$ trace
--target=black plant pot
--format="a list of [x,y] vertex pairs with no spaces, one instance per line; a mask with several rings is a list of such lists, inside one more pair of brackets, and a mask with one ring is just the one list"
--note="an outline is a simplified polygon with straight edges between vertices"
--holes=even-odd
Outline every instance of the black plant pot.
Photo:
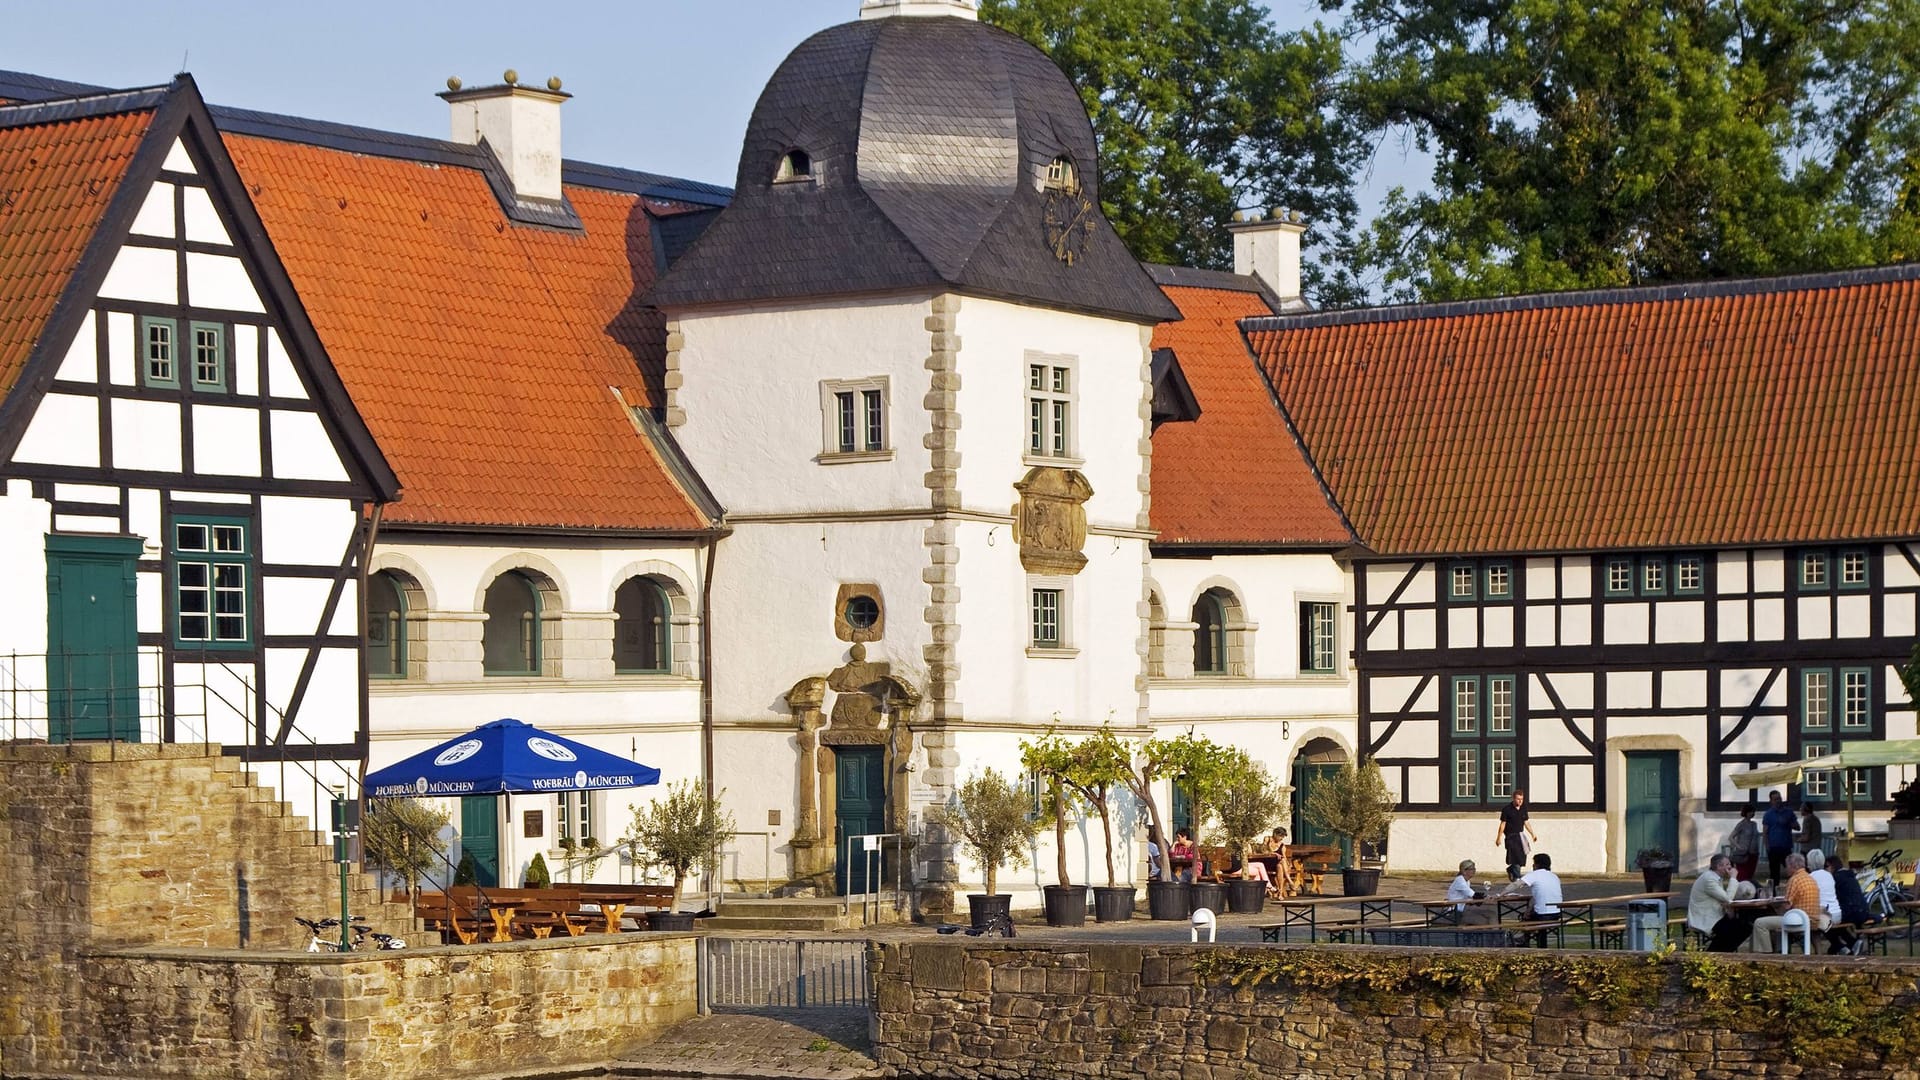
[[1365,869],[1349,867],[1342,870],[1343,882],[1343,894],[1349,896],[1369,896],[1377,893],[1381,871],[1377,869]]
[[1132,887],[1107,886],[1093,888],[1096,920],[1101,923],[1130,921],[1134,915],[1136,900],[1136,890]]
[[1656,862],[1641,867],[1645,891],[1652,893],[1671,891],[1672,863]]
[[1263,912],[1266,887],[1264,882],[1258,879],[1243,879],[1227,883],[1227,898],[1230,912],[1244,914],[1257,914]]
[[1225,910],[1226,900],[1226,885],[1213,882],[1197,882],[1192,885],[1192,910],[1196,911],[1203,908],[1218,914]]
[[1087,910],[1087,888],[1083,886],[1068,886],[1050,885],[1044,887],[1044,906],[1047,925],[1057,927],[1077,927],[1085,924]]
[[1151,881],[1147,887],[1150,919],[1163,921],[1184,920],[1190,917],[1193,908],[1192,885],[1180,882]]
[[993,917],[997,915],[1010,921],[1011,894],[968,894],[971,928],[981,930],[990,929]]
[[667,931],[690,932],[695,928],[695,914],[690,912],[653,911],[647,915],[647,929],[654,931]]

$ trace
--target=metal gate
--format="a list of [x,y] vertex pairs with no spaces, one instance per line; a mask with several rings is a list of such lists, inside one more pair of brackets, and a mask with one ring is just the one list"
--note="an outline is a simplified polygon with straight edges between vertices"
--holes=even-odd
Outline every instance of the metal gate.
[[740,1010],[786,1008],[869,1008],[870,986],[868,975],[868,943],[863,939],[714,937],[698,939],[699,1011],[705,1014],[716,1009]]

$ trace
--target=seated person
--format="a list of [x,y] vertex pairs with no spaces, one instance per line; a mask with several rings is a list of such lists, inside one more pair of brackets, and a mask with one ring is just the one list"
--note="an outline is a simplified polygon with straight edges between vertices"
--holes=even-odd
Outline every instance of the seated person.
[[1161,875],[1160,868],[1160,862],[1161,854],[1159,846],[1151,837],[1147,842],[1146,848],[1148,864],[1148,880],[1159,880]]
[[1286,842],[1287,830],[1283,827],[1274,827],[1269,836],[1262,841],[1260,851],[1266,854],[1281,854]]
[[[1870,909],[1856,874],[1850,869],[1841,868],[1833,874],[1842,920],[1856,927],[1864,927],[1880,921]],[[1847,947],[1840,947],[1837,941],[1833,951],[1863,953],[1865,946],[1855,938]],[[1856,937],[1848,933],[1849,938]]]
[[1710,938],[1709,952],[1733,952],[1752,934],[1752,927],[1729,906],[1733,901],[1750,897],[1754,891],[1751,883],[1736,880],[1733,860],[1725,853],[1714,855],[1707,871],[1696,880],[1690,891],[1686,925]]
[[1831,925],[1845,921],[1837,892],[1836,876],[1827,867],[1827,860],[1823,852],[1816,848],[1807,853],[1808,872],[1820,890],[1821,908],[1828,918],[1830,927],[1826,932],[1829,943],[1829,954],[1852,953],[1857,940],[1856,935],[1850,930]]
[[1169,853],[1171,866],[1176,880],[1191,884],[1195,879],[1196,852],[1189,831],[1185,829],[1178,829]]
[[[1471,879],[1477,868],[1473,860],[1461,860],[1458,866],[1458,874],[1449,885],[1446,896],[1447,901],[1464,901],[1478,899],[1479,895],[1473,887]],[[1447,921],[1458,923],[1466,909],[1465,903],[1458,903],[1449,911],[1442,914]]]
[[[1807,870],[1806,856],[1795,854],[1786,857],[1784,864],[1789,877],[1786,883],[1785,895],[1789,908],[1801,910],[1806,914],[1814,931],[1825,932],[1830,922],[1821,904],[1819,887]],[[1774,947],[1772,934],[1783,931],[1784,915],[1768,915],[1755,921],[1752,939],[1752,950],[1759,953],[1771,953]]]
[[[1502,890],[1501,895],[1528,895],[1530,902],[1526,919],[1533,922],[1558,921],[1563,894],[1560,878],[1551,870],[1551,857],[1546,853],[1536,853],[1533,857],[1533,869]],[[1540,946],[1545,947],[1547,934],[1543,931],[1538,935]]]

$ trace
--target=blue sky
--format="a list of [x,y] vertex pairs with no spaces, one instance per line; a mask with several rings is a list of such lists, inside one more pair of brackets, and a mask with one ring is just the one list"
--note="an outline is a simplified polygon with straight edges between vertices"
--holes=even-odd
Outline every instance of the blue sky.
[[[536,85],[557,74],[574,98],[563,110],[563,140],[567,157],[731,185],[746,121],[763,83],[791,48],[819,29],[856,17],[860,0],[575,0],[541,3],[495,0],[305,0],[0,0],[0,67],[118,87],[158,84],[187,69],[214,103],[440,137],[447,135],[448,107],[434,96],[454,74],[471,86],[496,81],[509,66]],[[1391,183],[1419,186],[1425,166],[1408,164],[1391,138],[1382,148],[1361,196],[1363,213],[1372,212]],[[1284,28],[1305,26],[1319,16],[1316,5],[1297,0],[1268,0],[1274,23]]]

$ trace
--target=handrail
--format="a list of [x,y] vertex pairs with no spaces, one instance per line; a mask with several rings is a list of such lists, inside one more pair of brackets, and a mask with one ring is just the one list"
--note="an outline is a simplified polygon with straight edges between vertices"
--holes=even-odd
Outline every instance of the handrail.
[[[852,845],[855,840],[872,840],[877,842],[872,845],[861,844],[863,851],[867,856],[861,877],[863,884],[875,886],[879,875],[884,875],[884,840],[893,840],[895,849],[893,898],[897,906],[902,893],[901,875],[904,870],[906,835],[897,831],[873,834],[845,834],[842,838],[843,863],[848,869],[848,892],[842,896],[842,916],[849,914],[851,901],[855,895],[860,897],[863,922],[876,921],[880,910],[881,896],[878,888],[856,894],[852,890]],[[868,918],[869,903],[873,909],[873,919]]]

